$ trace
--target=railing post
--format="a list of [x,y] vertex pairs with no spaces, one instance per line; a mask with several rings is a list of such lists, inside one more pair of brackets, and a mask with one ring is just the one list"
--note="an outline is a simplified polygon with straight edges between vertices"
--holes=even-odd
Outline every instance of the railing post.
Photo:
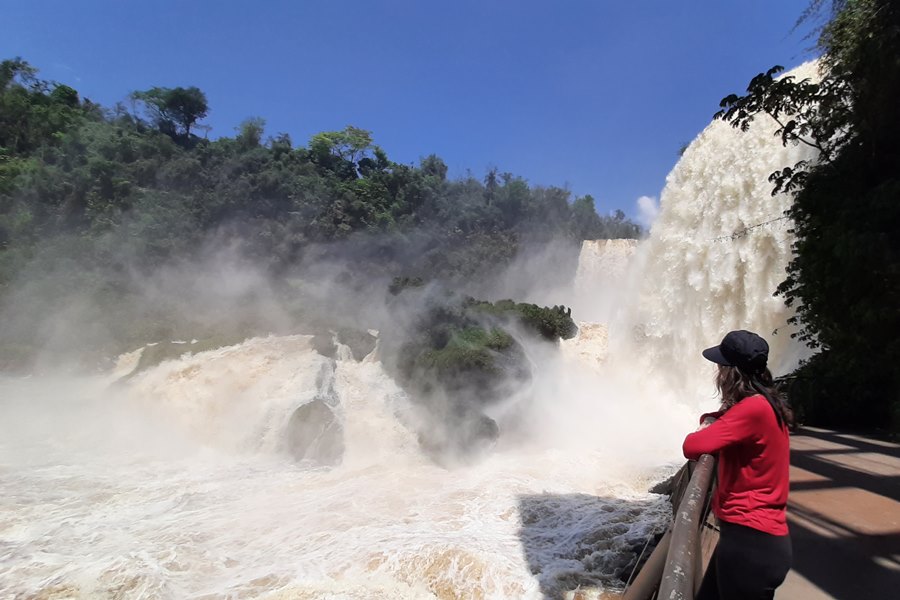
[[672,538],[667,555],[665,567],[658,596],[658,600],[694,600],[694,577],[699,546],[700,519],[703,513],[706,497],[711,483],[715,460],[711,455],[702,455],[699,460],[683,497],[676,511],[672,528]]

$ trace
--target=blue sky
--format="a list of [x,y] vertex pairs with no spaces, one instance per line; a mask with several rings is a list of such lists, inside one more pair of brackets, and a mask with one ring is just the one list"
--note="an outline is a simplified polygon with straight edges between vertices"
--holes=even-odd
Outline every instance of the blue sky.
[[794,66],[814,56],[806,29],[791,31],[808,0],[567,1],[485,0],[200,1],[28,1],[4,3],[0,32],[0,58],[21,56],[40,69],[42,77],[70,84],[87,97],[109,106],[134,91],[155,86],[199,86],[209,97],[211,136],[230,135],[247,116],[265,117],[268,135],[287,131],[298,145],[318,131],[340,129],[349,123],[370,130],[392,160],[409,163],[434,152],[447,161],[452,176],[483,175],[490,166],[522,176],[534,184],[567,186],[575,195],[592,194],[603,214],[619,208],[634,217],[639,196],[658,196],[681,148],[705,128],[723,96],[743,90],[751,77],[775,64]]

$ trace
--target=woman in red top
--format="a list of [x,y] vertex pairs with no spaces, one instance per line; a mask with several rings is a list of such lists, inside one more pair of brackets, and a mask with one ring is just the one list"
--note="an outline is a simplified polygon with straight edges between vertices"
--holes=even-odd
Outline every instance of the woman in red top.
[[718,480],[712,506],[720,526],[720,538],[697,596],[697,600],[773,599],[775,588],[782,583],[790,567],[792,554],[785,514],[789,487],[789,425],[792,417],[790,409],[775,389],[771,373],[767,370],[768,345],[764,339],[749,331],[733,331],[726,335],[721,344],[703,351],[703,357],[719,365],[716,382],[722,401],[720,412],[701,416],[701,423],[709,416],[716,417],[716,421],[687,436],[683,445],[684,456],[694,461],[702,454],[718,454]]

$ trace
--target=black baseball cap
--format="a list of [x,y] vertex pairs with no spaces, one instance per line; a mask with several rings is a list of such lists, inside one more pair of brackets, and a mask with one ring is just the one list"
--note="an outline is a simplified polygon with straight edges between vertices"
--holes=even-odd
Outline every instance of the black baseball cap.
[[708,348],[701,353],[705,358],[717,364],[736,367],[743,372],[750,374],[760,373],[766,368],[769,349],[768,343],[761,337],[755,333],[743,330],[730,331],[718,346]]

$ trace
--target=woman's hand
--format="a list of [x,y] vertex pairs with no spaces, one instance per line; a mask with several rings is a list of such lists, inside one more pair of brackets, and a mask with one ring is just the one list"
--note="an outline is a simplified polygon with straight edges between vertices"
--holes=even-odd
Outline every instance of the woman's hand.
[[719,415],[718,413],[707,413],[701,416],[701,423],[696,431],[700,431],[704,429],[716,421]]

